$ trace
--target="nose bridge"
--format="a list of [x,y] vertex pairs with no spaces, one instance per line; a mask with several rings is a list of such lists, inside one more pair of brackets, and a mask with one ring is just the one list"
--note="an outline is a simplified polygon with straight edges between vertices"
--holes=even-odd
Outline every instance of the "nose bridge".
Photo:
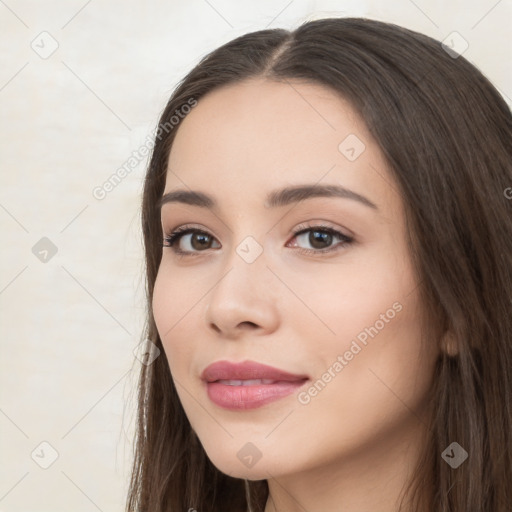
[[236,241],[227,249],[229,253],[225,255],[218,281],[209,295],[207,320],[210,325],[214,324],[222,331],[228,333],[242,323],[252,323],[267,330],[276,324],[276,304],[275,297],[272,291],[273,287],[270,282],[274,276],[267,267],[268,260],[262,244],[252,235],[241,235],[232,239]]
[[[263,243],[257,240],[254,235],[242,235],[230,248],[225,260],[224,267],[228,273],[224,278],[230,281],[230,284],[237,284],[243,288],[244,294],[251,291],[257,294],[260,287],[267,281],[269,272],[267,265],[267,254],[265,253]],[[247,289],[244,288],[247,284]]]
[[[250,204],[246,202],[245,209],[249,208],[246,214],[233,215],[233,221],[229,244],[225,246],[225,251],[227,251],[225,264],[228,269],[233,268],[232,272],[236,270],[250,275],[253,271],[258,273],[269,272],[265,265],[267,258],[264,247],[266,243],[268,227],[266,222],[254,220],[258,218],[257,205]],[[240,211],[242,204],[237,207],[233,207],[233,211]],[[249,212],[253,212],[252,216]]]

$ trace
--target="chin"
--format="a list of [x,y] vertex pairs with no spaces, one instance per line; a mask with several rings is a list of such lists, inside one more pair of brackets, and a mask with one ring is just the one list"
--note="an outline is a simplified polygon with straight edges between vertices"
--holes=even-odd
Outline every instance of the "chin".
[[272,476],[277,476],[283,469],[279,470],[280,464],[276,464],[276,460],[265,460],[264,454],[256,452],[256,448],[250,443],[246,443],[241,449],[232,449],[220,446],[213,452],[205,449],[209,459],[216,468],[223,473],[234,478],[244,479],[253,481],[266,479]]

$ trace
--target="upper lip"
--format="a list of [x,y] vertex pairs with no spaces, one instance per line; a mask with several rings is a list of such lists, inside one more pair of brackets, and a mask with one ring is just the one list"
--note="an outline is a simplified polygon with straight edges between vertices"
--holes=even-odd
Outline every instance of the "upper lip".
[[293,382],[308,379],[308,375],[298,374],[293,374],[280,369],[256,362],[252,361],[247,361],[239,363],[235,363],[227,361],[218,361],[211,364],[204,369],[201,375],[202,380],[209,382],[214,382],[218,380],[240,380],[263,379],[270,379],[276,381],[288,381]]

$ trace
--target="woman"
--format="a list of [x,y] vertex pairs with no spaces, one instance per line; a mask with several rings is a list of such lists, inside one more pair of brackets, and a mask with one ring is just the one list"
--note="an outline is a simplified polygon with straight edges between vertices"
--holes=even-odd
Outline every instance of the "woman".
[[512,502],[512,221],[512,119],[510,109],[490,82],[462,57],[427,36],[393,25],[364,18],[311,20],[291,32],[281,29],[265,30],[241,36],[207,55],[179,84],[162,114],[144,188],[142,218],[147,268],[148,347],[156,345],[163,354],[142,368],[139,391],[138,438],[127,510],[156,511],[380,511],[506,512]]

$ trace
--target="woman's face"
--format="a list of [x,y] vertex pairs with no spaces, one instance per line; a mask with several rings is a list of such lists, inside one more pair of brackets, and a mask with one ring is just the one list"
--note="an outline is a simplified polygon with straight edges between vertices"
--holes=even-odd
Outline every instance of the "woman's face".
[[[341,467],[347,462],[384,462],[388,456],[398,459],[402,444],[418,438],[437,351],[435,344],[421,343],[421,309],[418,278],[413,272],[405,234],[405,220],[401,197],[376,143],[349,104],[322,86],[295,82],[279,83],[257,79],[221,88],[204,97],[181,123],[171,150],[164,194],[178,190],[209,195],[211,203],[201,206],[182,199],[164,202],[161,211],[162,229],[167,234],[182,226],[200,230],[180,236],[171,247],[164,247],[153,296],[153,313],[183,408],[211,461],[224,473],[249,480],[276,477],[328,467]],[[250,369],[243,373],[225,371],[202,374],[209,365],[219,361],[238,363],[252,361],[288,372],[292,377]],[[306,186],[346,189],[346,194],[277,193],[283,189]]]

